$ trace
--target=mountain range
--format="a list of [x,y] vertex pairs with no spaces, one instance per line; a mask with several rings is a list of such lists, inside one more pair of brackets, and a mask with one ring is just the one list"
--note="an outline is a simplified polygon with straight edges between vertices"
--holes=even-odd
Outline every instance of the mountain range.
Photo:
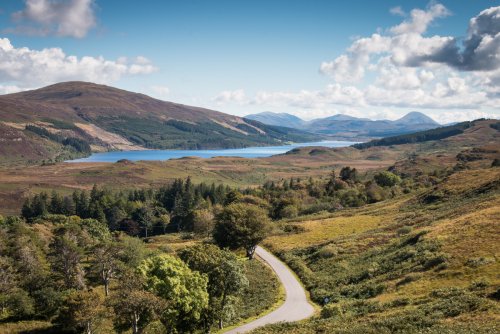
[[278,125],[302,130],[308,132],[339,137],[355,138],[378,137],[392,136],[440,127],[441,125],[429,117],[422,113],[413,111],[398,120],[373,120],[366,118],[358,118],[343,114],[339,114],[324,118],[314,119],[310,121],[305,121],[294,115],[283,113],[264,112],[245,116],[245,119],[255,120],[270,125]]
[[9,159],[28,160],[38,160],[42,157],[59,160],[85,152],[96,151],[139,149],[190,149],[235,148],[250,146],[282,145],[287,142],[301,142],[318,140],[321,136],[296,129],[274,126],[212,110],[154,99],[146,95],[88,82],[64,82],[34,90],[0,96],[0,141],[10,145],[0,145],[0,164],[6,155]]

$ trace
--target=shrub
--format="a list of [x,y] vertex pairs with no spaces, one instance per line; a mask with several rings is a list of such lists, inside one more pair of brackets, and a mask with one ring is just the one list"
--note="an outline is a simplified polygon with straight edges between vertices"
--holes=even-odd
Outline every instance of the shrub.
[[408,275],[398,282],[395,284],[398,286],[404,285],[412,282],[416,281],[421,278],[422,275],[418,274],[410,274]]
[[297,234],[305,232],[306,230],[303,226],[295,224],[288,224],[283,227],[284,232],[292,234]]
[[410,233],[412,230],[413,229],[409,226],[404,226],[400,228],[396,231],[396,232],[398,236],[406,235]]
[[434,314],[440,313],[445,317],[455,317],[463,313],[468,313],[476,310],[485,304],[483,299],[465,290],[456,288],[444,288],[446,289],[441,289],[431,292],[431,296],[439,299],[438,301],[424,307],[424,309],[427,313]]
[[298,212],[299,212],[296,206],[292,205],[287,205],[280,210],[280,214],[279,214],[281,218],[294,218],[298,216]]
[[376,174],[374,177],[375,182],[380,186],[385,187],[391,187],[401,182],[401,178],[395,174],[388,171],[383,171],[381,172]]
[[492,258],[479,257],[477,258],[470,258],[467,260],[465,264],[470,267],[475,268],[486,265],[490,263],[494,263],[496,259]]
[[329,304],[325,306],[324,306],[322,310],[321,311],[321,318],[340,318],[343,316],[343,312],[342,307],[338,304]]
[[321,258],[331,258],[338,255],[338,250],[335,246],[331,245],[329,245],[322,247],[317,253],[317,255]]

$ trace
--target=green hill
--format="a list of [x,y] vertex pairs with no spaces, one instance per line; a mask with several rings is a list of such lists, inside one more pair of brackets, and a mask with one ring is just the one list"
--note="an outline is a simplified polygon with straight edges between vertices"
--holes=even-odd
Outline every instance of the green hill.
[[[88,150],[79,150],[73,145],[64,145],[63,141],[74,143],[80,141],[90,144],[92,152],[119,149],[206,149],[277,145],[292,141],[301,142],[317,140],[320,136],[294,129],[272,126],[211,110],[158,100],[144,95],[97,84],[81,82],[65,82],[35,90],[0,96],[0,125],[10,132],[15,132],[14,139],[1,135],[0,139],[10,143],[16,140],[20,143],[19,150],[6,154],[0,153],[2,160],[20,161],[61,160],[76,156],[88,155]],[[57,135],[62,140],[53,140],[55,136],[48,136],[47,132]],[[54,150],[48,154],[47,139]],[[26,125],[31,125],[33,131],[26,131]],[[36,130],[33,126],[47,130]]]

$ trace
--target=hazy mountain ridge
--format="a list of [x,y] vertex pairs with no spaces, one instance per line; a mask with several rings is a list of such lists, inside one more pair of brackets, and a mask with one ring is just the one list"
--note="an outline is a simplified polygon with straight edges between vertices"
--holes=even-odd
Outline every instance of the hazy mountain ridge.
[[254,119],[267,124],[282,124],[283,126],[292,127],[306,131],[320,134],[355,138],[368,137],[380,137],[396,135],[425,130],[442,126],[431,118],[424,114],[419,112],[411,112],[399,119],[395,120],[373,120],[366,118],[359,118],[342,114],[338,114],[327,117],[305,121],[293,115],[285,113],[279,113],[266,112],[244,116],[248,119]]

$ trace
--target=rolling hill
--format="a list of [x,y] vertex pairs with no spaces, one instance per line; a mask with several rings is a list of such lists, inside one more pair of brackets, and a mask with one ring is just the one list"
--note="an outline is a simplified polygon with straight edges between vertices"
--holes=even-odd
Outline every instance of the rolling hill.
[[398,135],[436,128],[441,125],[421,112],[411,112],[399,119],[393,121],[389,120],[373,120],[366,118],[358,118],[343,114],[339,114],[324,118],[314,119],[310,121],[305,121],[291,114],[281,113],[264,112],[257,114],[247,115],[246,119],[254,119],[266,124],[282,124],[286,126],[295,128],[314,133],[346,138],[357,138],[382,137]]
[[[4,152],[5,148],[0,150],[1,159],[5,161],[7,156],[12,160],[59,160],[84,154],[70,145],[64,145],[63,140],[73,138],[89,145],[92,151],[100,151],[120,149],[177,149],[239,148],[237,147],[276,145],[291,141],[298,142],[317,140],[320,136],[294,129],[267,125],[257,121],[249,120],[212,110],[159,100],[148,96],[107,86],[83,82],[65,82],[35,90],[0,96],[0,125],[9,131],[2,131],[1,140],[19,148],[13,152]],[[54,150],[48,155],[47,140]],[[31,129],[26,129],[26,125],[31,125]]]

